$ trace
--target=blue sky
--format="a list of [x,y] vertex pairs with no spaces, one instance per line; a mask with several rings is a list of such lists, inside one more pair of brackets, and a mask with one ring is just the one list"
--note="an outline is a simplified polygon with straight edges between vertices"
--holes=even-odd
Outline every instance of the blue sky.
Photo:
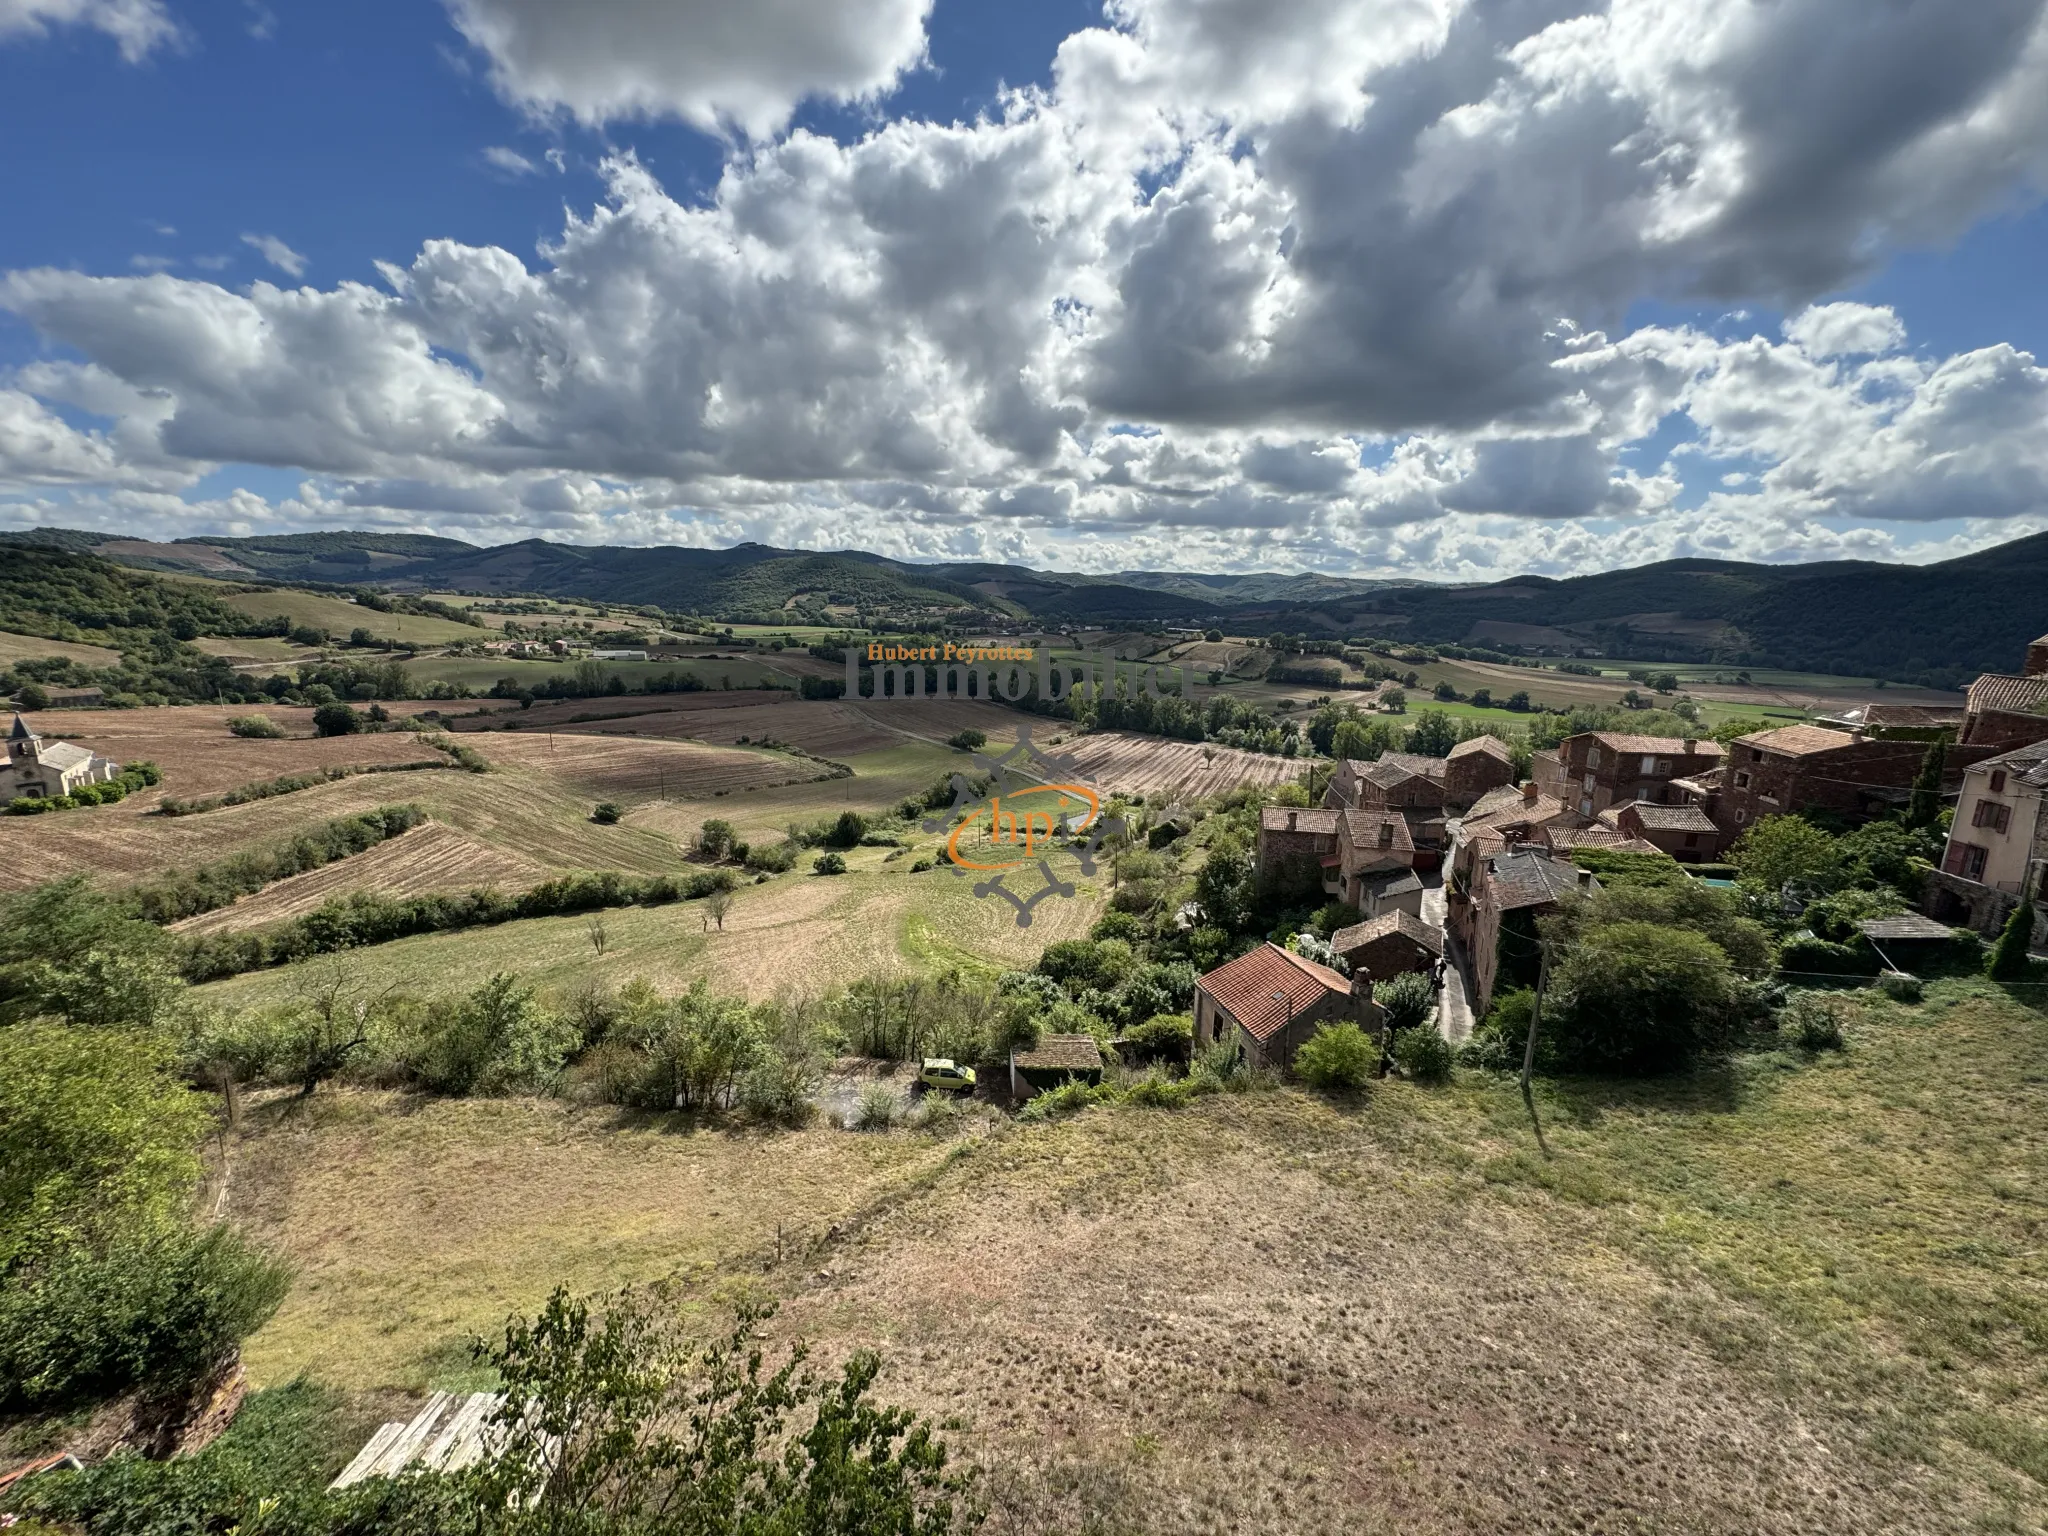
[[[1840,0],[1836,53],[1870,61],[1859,77],[1773,100],[1735,90],[1727,143],[1686,140],[1689,39],[1611,26],[1612,60],[1583,67],[1614,125],[1565,123],[1528,84],[1550,36],[1456,4],[1433,36],[1390,0],[998,6],[977,0],[886,0],[869,36],[838,13],[839,54],[795,57],[815,0],[784,0],[753,37],[715,12],[641,36],[620,0],[611,53],[546,31],[525,0],[366,0],[346,8],[168,0],[24,0],[0,9],[0,134],[29,150],[0,160],[0,392],[0,523],[67,521],[178,534],[376,523],[475,538],[863,544],[903,556],[976,554],[1066,567],[1191,564],[1448,574],[1583,569],[1689,552],[1756,558],[1934,558],[2045,527],[2041,356],[2048,354],[2043,124],[2027,111],[2040,6],[2006,5],[1999,36],[1910,3],[1881,21]],[[1398,127],[1399,103],[1432,98],[1467,45],[1493,61],[1464,110],[1521,124],[1472,155],[1445,152],[1470,117]],[[1761,8],[1725,46],[1747,59],[1809,47]],[[1852,165],[1828,146],[1880,97],[1896,131]],[[1681,158],[1735,165],[1727,192],[1656,181]],[[279,355],[231,359],[205,337],[255,325]],[[1618,180],[1601,163],[1648,134],[1673,141]],[[1515,183],[1591,203],[1565,226]],[[1923,104],[1886,75],[1884,49],[1928,77]],[[1676,240],[1648,212],[1675,198],[1690,208]],[[636,293],[653,308],[620,330],[618,299]],[[264,376],[307,381],[288,412]],[[1800,134],[1837,159],[1802,170]]]

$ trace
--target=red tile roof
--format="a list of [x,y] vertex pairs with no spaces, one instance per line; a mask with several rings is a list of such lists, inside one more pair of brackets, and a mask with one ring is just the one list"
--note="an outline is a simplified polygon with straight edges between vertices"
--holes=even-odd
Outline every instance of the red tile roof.
[[1978,678],[1968,689],[1967,706],[1970,713],[1997,712],[2025,714],[2035,712],[2048,702],[2048,676],[2025,676],[1986,674]]
[[1511,764],[1513,755],[1512,749],[1504,742],[1490,735],[1483,735],[1459,743],[1450,750],[1449,757],[1453,759],[1477,753],[1484,753]]
[[1852,734],[1809,725],[1794,725],[1738,737],[1737,745],[1794,756],[1805,756],[1855,745],[1857,740]]
[[[1261,831],[1332,836],[1337,832],[1338,811],[1329,809],[1300,809],[1281,807],[1267,807],[1261,811]],[[1290,828],[1289,817],[1295,818],[1295,825]]]
[[[1255,1039],[1264,1041],[1284,1030],[1291,1016],[1298,1016],[1333,993],[1349,996],[1352,982],[1338,973],[1269,942],[1201,977],[1198,984]],[[1276,991],[1286,994],[1286,1002],[1272,996]]]
[[[1393,852],[1411,852],[1414,847],[1413,836],[1406,818],[1398,811],[1347,810],[1339,813],[1339,834],[1355,848]],[[1381,827],[1389,825],[1394,829],[1391,841],[1381,842]]]

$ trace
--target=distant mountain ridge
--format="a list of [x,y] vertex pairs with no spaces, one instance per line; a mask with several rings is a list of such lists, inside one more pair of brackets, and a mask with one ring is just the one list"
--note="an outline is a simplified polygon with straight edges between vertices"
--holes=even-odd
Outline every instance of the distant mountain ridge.
[[57,544],[147,568],[251,579],[572,598],[774,622],[827,621],[855,610],[892,625],[985,620],[1059,626],[1223,626],[1238,634],[1284,631],[1662,660],[1787,667],[1950,686],[1981,671],[2011,669],[2029,641],[2048,631],[2048,534],[2037,534],[1979,553],[1920,567],[1854,561],[1782,566],[1690,558],[1560,580],[1533,575],[1476,585],[1283,573],[1120,572],[1104,577],[985,562],[910,563],[862,551],[801,551],[747,543],[724,549],[566,545],[536,538],[490,548],[433,536],[344,531],[252,537],[191,537],[165,545],[76,530],[43,529],[0,540]]

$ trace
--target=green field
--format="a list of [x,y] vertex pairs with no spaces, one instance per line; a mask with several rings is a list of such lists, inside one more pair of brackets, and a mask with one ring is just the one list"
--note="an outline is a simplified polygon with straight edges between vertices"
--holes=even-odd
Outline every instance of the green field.
[[0,667],[9,666],[18,661],[64,657],[85,666],[96,668],[118,666],[121,661],[121,653],[107,648],[86,644],[58,641],[0,630]]
[[325,628],[337,639],[345,639],[355,628],[363,628],[379,639],[401,640],[421,645],[437,645],[481,639],[488,631],[432,616],[377,612],[344,599],[279,587],[257,592],[224,594],[220,600],[227,606],[261,620],[283,615],[293,624]]

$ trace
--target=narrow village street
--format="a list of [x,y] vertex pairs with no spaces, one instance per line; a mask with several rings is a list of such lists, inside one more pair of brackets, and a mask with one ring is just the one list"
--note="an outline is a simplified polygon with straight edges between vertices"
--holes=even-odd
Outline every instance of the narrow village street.
[[1438,994],[1438,1028],[1446,1039],[1455,1046],[1470,1038],[1474,1024],[1468,963],[1463,950],[1446,927],[1447,898],[1441,871],[1426,876],[1420,916],[1425,923],[1444,934],[1444,982]]

